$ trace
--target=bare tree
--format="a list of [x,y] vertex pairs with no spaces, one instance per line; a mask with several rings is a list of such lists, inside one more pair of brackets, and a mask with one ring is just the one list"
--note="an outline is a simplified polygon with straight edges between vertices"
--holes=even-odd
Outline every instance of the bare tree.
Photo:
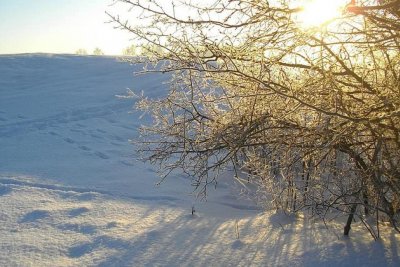
[[353,217],[358,216],[376,238],[380,234],[364,219],[366,215],[377,215],[376,226],[382,218],[388,219],[396,229],[400,200],[400,38],[399,0],[385,1],[351,1],[340,16],[324,23],[323,27],[311,28],[300,27],[298,19],[302,8],[296,5],[296,1],[218,0],[195,3],[195,1],[173,1],[167,6],[156,0],[120,0],[141,13],[142,25],[130,26],[129,22],[110,14],[111,19],[122,29],[130,31],[140,42],[148,45],[150,56],[132,60],[145,64],[145,72],[171,72],[172,76],[168,97],[158,99],[142,99],[137,106],[151,113],[155,123],[142,128],[143,141],[140,150],[151,163],[159,163],[166,175],[178,167],[193,177],[193,182],[202,196],[206,196],[207,186],[216,184],[219,171],[233,165],[238,177],[240,172],[248,171],[251,183],[255,181],[276,207],[294,211],[307,209],[325,219],[331,210],[350,215],[344,232],[348,235]]
[[104,55],[104,53],[100,48],[96,47],[93,51],[93,55]]
[[84,49],[79,49],[74,53],[77,55],[87,55],[88,54],[86,50]]
[[133,45],[130,46],[125,48],[122,52],[123,55],[126,56],[135,56],[139,54],[138,51],[138,50],[137,46]]

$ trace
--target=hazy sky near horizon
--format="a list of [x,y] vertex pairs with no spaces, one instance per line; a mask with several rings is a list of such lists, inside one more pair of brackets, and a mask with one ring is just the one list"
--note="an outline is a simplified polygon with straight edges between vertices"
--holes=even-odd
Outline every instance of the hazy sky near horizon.
[[105,23],[109,20],[105,12],[106,10],[114,14],[124,11],[121,7],[111,6],[113,0],[33,0],[29,1],[23,0],[0,0],[0,54],[29,53],[43,52],[44,53],[73,53],[79,49],[84,49],[91,53],[97,46],[107,54],[120,54],[124,48],[128,46],[130,37],[128,33],[113,28],[113,24]]

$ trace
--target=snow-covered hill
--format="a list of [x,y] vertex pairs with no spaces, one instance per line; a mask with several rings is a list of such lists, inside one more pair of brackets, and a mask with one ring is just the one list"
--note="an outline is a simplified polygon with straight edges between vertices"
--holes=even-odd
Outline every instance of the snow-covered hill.
[[[311,222],[300,216],[295,218],[272,212],[264,212],[251,201],[239,198],[237,186],[226,177],[210,195],[207,203],[198,202],[191,195],[190,179],[177,173],[160,186],[155,186],[158,178],[153,167],[137,161],[135,151],[127,140],[138,137],[137,128],[142,123],[139,112],[132,112],[133,100],[115,97],[124,94],[127,87],[153,98],[165,94],[168,76],[157,74],[135,77],[132,73],[141,67],[127,64],[110,57],[87,57],[34,54],[0,56],[0,266],[290,266],[399,266],[399,236],[387,229],[381,242],[374,242],[362,226],[356,223],[350,239],[342,239],[340,223],[326,231],[324,224]],[[195,216],[191,215],[192,204],[196,210]]]

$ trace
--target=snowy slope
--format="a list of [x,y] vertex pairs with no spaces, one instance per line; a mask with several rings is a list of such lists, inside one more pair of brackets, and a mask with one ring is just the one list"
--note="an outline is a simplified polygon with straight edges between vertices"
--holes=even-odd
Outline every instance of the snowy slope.
[[[356,223],[350,239],[341,238],[341,225],[332,224],[331,230],[326,230],[324,224],[308,221],[301,217],[291,218],[271,212],[264,213],[251,201],[236,197],[239,188],[226,177],[211,194],[207,203],[198,202],[191,195],[190,179],[177,173],[160,186],[154,186],[158,179],[153,167],[135,160],[135,151],[128,141],[137,137],[137,127],[143,123],[138,112],[131,113],[133,100],[117,98],[129,88],[153,97],[165,94],[166,86],[161,84],[169,78],[163,75],[133,76],[131,72],[140,69],[110,57],[88,57],[34,54],[0,56],[0,266],[239,266],[400,266],[398,242],[400,238],[389,229],[384,229],[385,237],[381,242],[374,242],[360,225]],[[189,214],[194,203],[197,211],[194,217]]]
[[[0,142],[3,152],[0,157],[0,171],[12,175],[26,175],[49,179],[72,185],[78,185],[123,190],[140,193],[144,186],[154,185],[154,174],[147,170],[148,167],[134,161],[132,155],[133,151],[127,140],[136,136],[136,128],[140,123],[136,117],[129,114],[133,102],[115,98],[116,94],[124,94],[127,87],[146,88],[150,91],[162,81],[163,77],[159,76],[146,80],[140,79],[134,80],[132,74],[133,68],[127,64],[121,64],[110,58],[105,58],[32,55],[28,56],[1,57],[0,104]],[[139,172],[143,177],[135,180],[142,184],[127,188],[125,181]]]

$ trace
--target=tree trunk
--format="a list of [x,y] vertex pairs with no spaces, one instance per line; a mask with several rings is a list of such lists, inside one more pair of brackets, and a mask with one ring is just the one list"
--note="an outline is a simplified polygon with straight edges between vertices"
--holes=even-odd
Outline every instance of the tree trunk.
[[368,195],[366,191],[366,189],[364,189],[363,192],[362,197],[363,195],[364,211],[365,215],[368,216],[369,214],[369,209],[368,207],[369,203],[368,199]]
[[350,213],[348,217],[347,222],[344,228],[344,235],[347,236],[348,236],[351,228],[351,224],[353,220],[355,212],[356,212],[357,204],[353,204],[351,208]]

